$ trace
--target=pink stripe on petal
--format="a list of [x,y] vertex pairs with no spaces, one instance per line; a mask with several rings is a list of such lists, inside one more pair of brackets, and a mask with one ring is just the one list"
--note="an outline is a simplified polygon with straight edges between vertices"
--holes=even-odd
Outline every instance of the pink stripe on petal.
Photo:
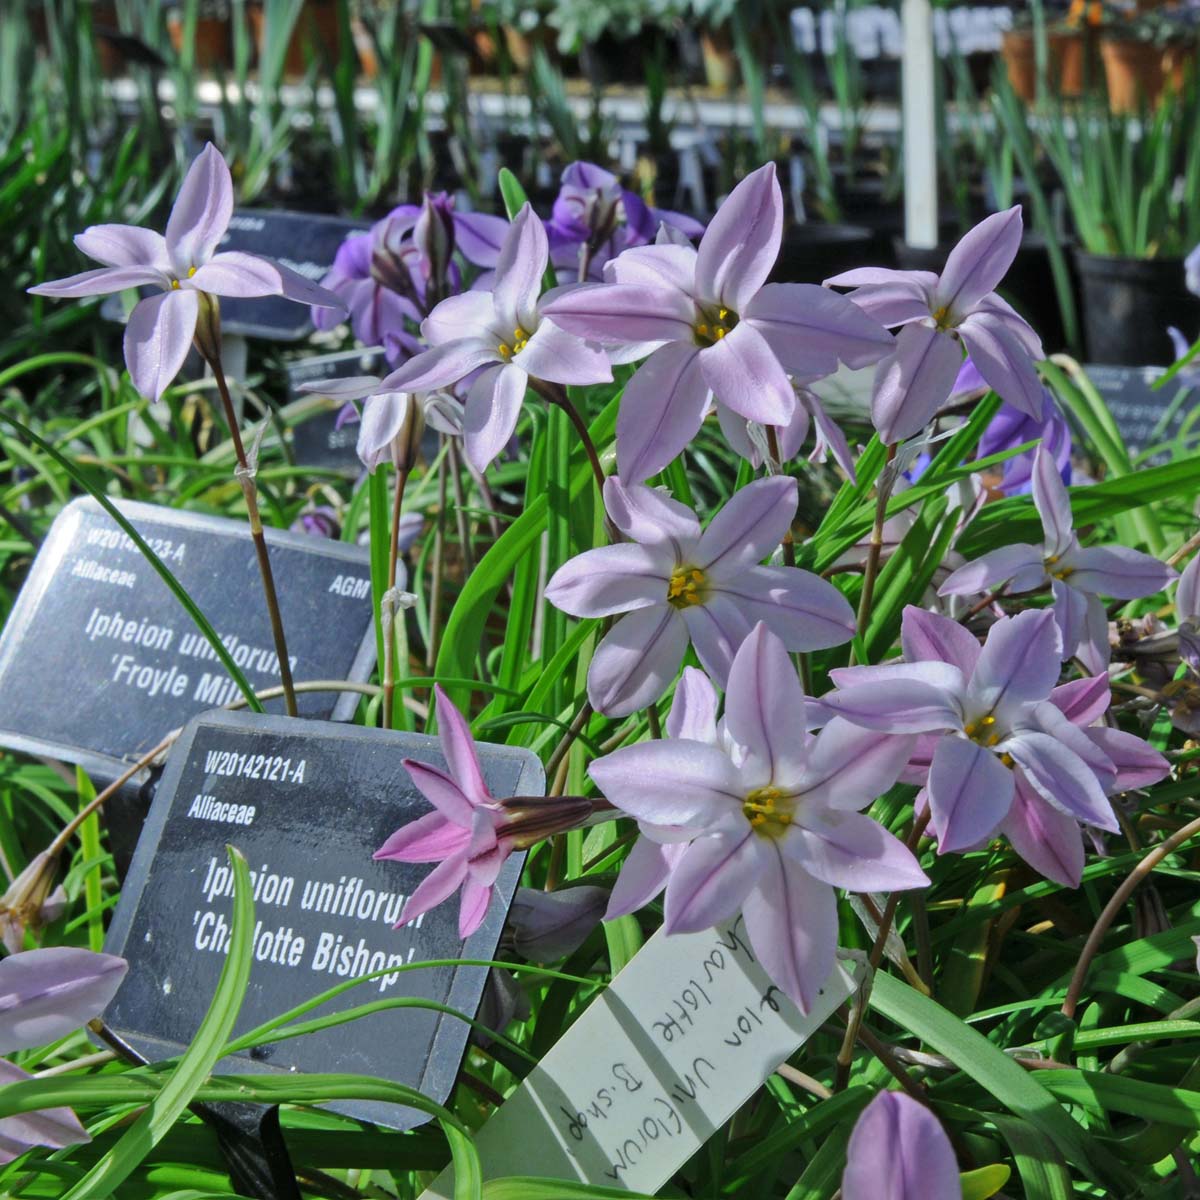
[[587,682],[589,699],[597,711],[613,717],[624,716],[652,702],[662,695],[680,667],[688,644],[688,630],[678,610],[665,604],[632,612],[621,618],[598,646],[589,669]]
[[747,419],[770,425],[784,425],[790,420],[796,405],[795,395],[783,367],[762,334],[750,323],[742,322],[720,341],[700,351],[699,361],[704,380],[720,402]]
[[466,879],[468,870],[464,856],[456,856],[440,863],[423,879],[406,902],[396,926],[399,928],[441,904],[453,894]]
[[993,834],[1011,807],[1014,788],[1013,773],[1004,766],[993,752],[963,737],[951,735],[942,738],[935,749],[929,775],[928,792],[932,826],[938,837],[938,854],[960,852],[977,845]]
[[730,574],[734,579],[741,568],[759,562],[777,546],[791,527],[798,503],[798,488],[795,480],[786,476],[774,476],[754,481],[737,491],[716,513],[702,535],[696,548],[697,565],[716,580]]
[[181,289],[164,292],[141,300],[130,314],[124,336],[124,356],[133,384],[141,396],[156,402],[176,378],[192,345],[199,309],[199,294],[192,290]]
[[701,239],[696,258],[695,293],[704,302],[719,303],[740,314],[766,281],[777,259],[782,238],[783,201],[774,163],[768,163],[744,178],[733,190],[715,214]]
[[552,577],[545,588],[545,597],[559,609],[577,617],[600,617],[664,603],[674,560],[663,548],[652,548],[633,543],[619,543],[588,550],[565,563]]
[[703,836],[691,843],[672,872],[667,884],[664,911],[664,928],[668,934],[701,932],[732,916],[755,885],[763,852],[762,841],[745,820],[739,820],[734,828]]
[[166,247],[179,273],[184,276],[191,267],[198,267],[208,260],[221,241],[228,227],[233,211],[233,190],[229,168],[220,153],[210,142],[190,166],[172,209],[165,232]]
[[434,766],[411,759],[404,759],[402,764],[408,772],[416,788],[445,819],[465,829],[470,829],[473,823],[475,805],[457,781],[445,772]]
[[471,837],[469,830],[450,822],[438,811],[424,815],[398,829],[372,857],[377,860],[389,860],[414,863],[437,862],[466,849]]
[[485,784],[475,748],[475,743],[467,721],[438,683],[435,687],[436,709],[441,744],[453,777],[472,804],[479,805],[487,803],[491,798]]

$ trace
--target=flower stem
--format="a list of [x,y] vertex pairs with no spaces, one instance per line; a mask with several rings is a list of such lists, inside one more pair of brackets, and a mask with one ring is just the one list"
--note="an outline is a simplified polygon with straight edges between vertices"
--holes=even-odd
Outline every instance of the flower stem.
[[[390,542],[387,586],[383,603],[392,605],[391,622],[381,614],[384,637],[383,728],[392,729],[395,685],[395,639],[394,622],[397,618],[394,603],[399,557],[399,536],[401,509],[409,472],[405,469],[397,468],[390,531]],[[400,621],[405,620],[402,609],[397,616]]]
[[1196,818],[1155,847],[1137,864],[1114,894],[1097,919],[1077,962],[1061,1010],[1064,1016],[1073,1019],[1086,979],[1087,973],[1109,927],[1129,897],[1161,861],[1200,831],[1200,818]]
[[558,407],[566,413],[582,443],[589,460],[598,490],[603,495],[605,476],[596,447],[592,440],[586,423],[562,386],[544,381],[530,376],[530,387],[549,403]]
[[285,634],[267,546],[258,507],[254,471],[247,458],[236,415],[223,370],[219,352],[198,339],[196,344],[213,373],[233,443],[238,464],[236,475],[243,491],[275,646],[286,709],[289,716],[297,716],[298,712]]
[[431,587],[428,643],[426,657],[427,672],[432,673],[436,662],[440,630],[440,625],[447,497],[448,450],[439,456],[438,473],[438,505],[431,565]]
[[[888,479],[889,469],[896,456],[897,445],[888,445],[886,461],[876,484],[877,495],[874,521],[857,617],[858,637],[863,638],[872,607],[875,585],[879,569],[883,543],[883,530],[887,505],[891,490]],[[852,665],[856,657],[852,648],[850,660]]]
[[[842,1045],[837,1056],[834,1092],[841,1092],[848,1084],[855,1042],[861,1038],[863,1017],[868,1006],[874,974],[882,962],[887,940],[892,928],[901,893],[892,891],[889,896],[880,920],[876,937],[868,956],[869,968],[858,1003],[852,1009]],[[914,852],[930,819],[930,812],[927,807],[925,812],[915,815],[913,825],[907,840],[908,849]]]

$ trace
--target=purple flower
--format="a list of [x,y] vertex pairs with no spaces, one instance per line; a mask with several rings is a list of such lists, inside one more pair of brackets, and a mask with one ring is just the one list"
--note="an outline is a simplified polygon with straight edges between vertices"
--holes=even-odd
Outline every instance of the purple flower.
[[738,648],[756,622],[763,621],[793,651],[821,649],[843,643],[853,636],[856,618],[847,600],[832,584],[796,567],[759,565],[789,529],[798,503],[797,484],[792,478],[777,476],[759,480],[738,491],[703,531],[689,508],[642,484],[624,485],[614,476],[605,481],[604,498],[609,517],[629,541],[585,551],[559,568],[546,587],[546,597],[559,608],[577,617],[601,617],[626,613],[598,645],[588,672],[588,695],[596,711],[620,717],[652,702],[663,693],[680,668],[689,640],[706,670],[723,685]]
[[635,193],[623,188],[615,175],[594,164],[576,161],[565,168],[550,220],[546,222],[552,261],[556,267],[578,270],[586,255],[590,277],[602,278],[601,269],[604,263],[629,247],[648,244],[653,241],[661,223],[677,229],[687,238],[698,238],[705,232],[703,223],[682,214],[651,208]]
[[1107,615],[1100,593],[1124,600],[1149,596],[1167,586],[1176,573],[1154,557],[1123,546],[1081,547],[1074,529],[1069,497],[1051,453],[1039,446],[1033,467],[1032,493],[1045,533],[1044,545],[1014,544],[999,548],[959,568],[940,586],[940,596],[982,594],[1005,584],[1011,592],[1025,592],[1050,584],[1054,598],[1054,611],[1061,634],[1063,660],[1077,657],[1090,673],[1104,671],[1110,658]]
[[561,960],[580,948],[604,916],[609,897],[607,889],[589,885],[563,887],[549,892],[535,888],[518,888],[509,913],[509,936],[513,949],[529,962],[545,963]]
[[788,426],[798,403],[787,373],[807,382],[834,372],[840,360],[853,367],[871,364],[892,349],[892,336],[845,298],[813,285],[765,283],[780,251],[784,203],[772,163],[743,178],[717,212],[696,249],[674,243],[631,248],[606,266],[607,283],[567,289],[545,309],[565,330],[618,350],[617,362],[649,356],[626,387],[617,423],[617,471],[626,482],[640,482],[665,467],[690,441],[703,421],[711,395],[740,418],[763,425]]
[[[977,448],[977,458],[985,458],[1038,440],[1052,456],[1064,483],[1070,483],[1072,442],[1069,425],[1049,389],[1042,388],[1043,406],[1040,416],[1035,417],[1003,401],[996,415],[984,431]],[[1027,494],[1031,491],[1036,448],[1010,458],[1004,462],[998,490],[1007,495]],[[988,385],[969,357],[964,361],[953,389],[952,398],[988,390]]]
[[[1103,674],[1070,681],[1052,689],[1047,699],[1072,725],[1076,726],[1103,756],[1088,757],[1088,764],[1107,796],[1152,783],[1166,775],[1170,764],[1140,738],[1100,724],[1111,698],[1107,676]],[[1021,858],[1047,878],[1072,888],[1079,885],[1084,864],[1084,850],[1079,821],[1035,788],[1022,768],[1015,769],[1012,805],[998,827]],[[969,667],[973,639],[947,618],[924,612],[913,622],[906,648],[919,661]],[[916,746],[901,779],[927,788],[931,761],[942,733],[918,735]],[[1060,729],[1062,724],[1050,713],[1050,723]],[[1076,741],[1075,749],[1088,749]]]
[[101,295],[141,286],[157,286],[163,291],[140,301],[130,315],[124,338],[125,360],[136,390],[147,399],[158,400],[177,374],[192,343],[204,295],[250,298],[280,295],[299,303],[341,309],[342,300],[294,271],[268,259],[239,251],[215,252],[225,233],[234,208],[230,170],[215,146],[208,144],[190,167],[169,218],[165,236],[145,228],[111,224],[90,227],[73,239],[83,253],[104,264],[102,268],[29,288],[31,293],[56,297],[77,297]]
[[340,525],[337,511],[329,505],[315,505],[301,512],[293,522],[290,528],[294,531],[325,539],[337,539],[340,535]]
[[[843,432],[829,415],[817,394],[812,389],[793,384],[797,403],[792,418],[785,426],[775,427],[780,463],[789,462],[798,455],[811,427],[815,427],[814,447],[809,455],[809,461],[824,463],[830,453],[852,482],[856,479],[853,455]],[[758,468],[771,457],[766,428],[756,423],[748,422],[723,405],[717,405],[718,420],[728,443],[739,454]]]
[[484,920],[498,874],[515,845],[504,835],[505,811],[487,790],[467,721],[439,686],[435,685],[440,741],[449,771],[410,758],[402,761],[413,782],[435,810],[398,829],[375,854],[374,859],[413,863],[438,863],[408,898],[397,925],[405,924],[442,903],[460,888],[459,933],[465,940]]
[[[53,1042],[68,1035],[102,1013],[115,994],[128,969],[124,959],[71,947],[56,947],[13,954],[0,961],[0,1054]],[[56,1148],[90,1141],[89,1135],[69,1109],[56,1108],[0,1119],[0,1164],[13,1160],[34,1145]],[[30,1076],[6,1060],[0,1059],[0,1086],[20,1081]]]
[[1195,671],[1200,671],[1200,555],[1189,563],[1180,576],[1175,598],[1175,608],[1178,625],[1180,654]]
[[[298,390],[348,402],[363,400],[363,406],[356,449],[359,457],[368,471],[373,473],[382,462],[390,462],[399,470],[409,470],[414,463],[426,423],[439,432],[453,436],[463,434],[463,415],[461,402],[445,391],[423,395],[397,390],[394,385],[397,372],[381,380],[373,376],[357,376],[302,385]],[[470,456],[470,442],[466,447]]]
[[854,1127],[847,1146],[847,1163],[842,1180],[842,1200],[962,1200],[961,1177],[949,1138],[929,1108],[903,1093],[884,1090],[864,1109]]
[[1103,784],[1118,771],[1103,747],[1076,727],[1050,699],[1059,677],[1061,639],[1051,610],[1032,610],[995,622],[982,649],[972,635],[955,621],[908,606],[901,621],[904,662],[892,665],[852,667],[830,672],[837,689],[821,698],[829,710],[862,727],[893,734],[933,734],[917,749],[921,762],[928,761],[927,798],[939,853],[958,852],[977,846],[992,835],[1010,813],[1019,776],[1025,795],[1033,793],[1059,814],[1114,832],[1118,827]]
[[444,388],[485,367],[468,390],[465,409],[466,453],[473,466],[482,472],[510,440],[531,377],[567,385],[611,381],[611,369],[604,353],[565,332],[544,315],[544,303],[539,297],[549,255],[545,229],[526,203],[506,233],[492,291],[471,291],[443,300],[422,323],[422,333],[432,348],[407,362],[388,378],[389,386],[398,391],[429,392]]
[[[698,712],[686,735],[625,747],[592,763],[590,773],[609,801],[641,823],[644,834],[655,830],[678,845],[666,881],[664,929],[669,933],[701,931],[742,911],[751,945],[774,982],[805,1012],[834,968],[838,928],[835,886],[857,891],[907,889],[929,883],[908,848],[860,811],[894,783],[911,747],[911,740],[880,738],[835,718],[813,738],[806,730],[805,699],[793,665],[781,641],[759,622],[738,650],[729,674],[724,720],[714,725],[715,696],[708,697],[706,729]],[[627,895],[654,893],[663,885],[648,859],[630,855],[619,888]]]
[[887,327],[902,327],[893,354],[878,364],[871,417],[884,442],[891,444],[913,437],[929,422],[951,394],[962,363],[962,345],[988,384],[1006,401],[1037,419],[1043,412],[1042,386],[1033,363],[1045,356],[1039,338],[1019,314],[994,292],[1017,254],[1022,234],[1021,209],[1017,207],[989,216],[968,232],[951,251],[941,274],[862,267],[825,280],[827,286],[853,287],[852,300]]
[[[453,198],[444,193],[427,193],[421,206],[400,205],[365,233],[351,234],[339,249],[323,285],[345,300],[354,336],[366,346],[388,345],[389,359],[395,362],[405,341],[405,318],[418,323],[434,302],[460,287],[462,278],[452,258],[456,250],[476,267],[495,268],[508,223],[496,216],[455,211]],[[313,321],[319,329],[332,329],[342,317],[314,310]]]

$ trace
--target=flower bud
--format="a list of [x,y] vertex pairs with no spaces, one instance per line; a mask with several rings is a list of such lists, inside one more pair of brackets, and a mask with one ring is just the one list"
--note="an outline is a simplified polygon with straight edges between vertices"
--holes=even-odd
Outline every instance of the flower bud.
[[427,286],[427,299],[431,304],[446,295],[450,265],[455,246],[455,236],[452,200],[444,193],[425,193],[421,213],[416,222],[413,232],[413,241],[419,255]]
[[593,802],[588,798],[567,796],[563,797],[514,797],[500,802],[506,818],[497,829],[498,836],[505,838],[517,849],[527,848],[546,838],[582,826],[593,812]]
[[962,1190],[958,1166],[948,1137],[930,1109],[904,1093],[884,1090],[864,1109],[854,1128],[847,1147],[847,1164],[842,1181],[842,1200],[962,1200]]
[[211,364],[219,361],[221,354],[221,329],[219,300],[216,296],[199,290],[198,295],[198,312],[194,336],[194,343],[204,359]]
[[548,891],[519,887],[509,914],[510,935],[514,950],[528,961],[542,963],[563,959],[578,949],[603,918],[609,897],[608,889],[587,884]]
[[53,888],[58,866],[57,856],[44,851],[37,855],[13,881],[0,900],[0,940],[12,955],[23,949],[26,928],[37,929],[60,915],[65,903],[65,894],[61,888]]

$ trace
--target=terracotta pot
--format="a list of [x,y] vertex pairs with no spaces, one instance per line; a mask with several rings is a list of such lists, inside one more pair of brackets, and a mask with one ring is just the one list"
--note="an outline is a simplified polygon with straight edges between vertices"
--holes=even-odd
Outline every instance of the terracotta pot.
[[1111,111],[1119,113],[1139,112],[1144,105],[1156,105],[1163,90],[1163,51],[1150,43],[1103,38],[1100,42]]
[[1176,95],[1182,95],[1189,82],[1196,57],[1196,46],[1184,46],[1169,46],[1164,50],[1162,62],[1165,88]]
[[1062,32],[1047,34],[1047,48],[1050,61],[1049,69],[1052,76],[1057,80],[1058,92],[1065,97],[1076,97],[1084,94],[1086,77],[1086,44],[1084,35],[1079,32]]
[[[196,24],[194,43],[194,66],[203,71],[232,65],[232,31],[228,20],[216,17],[198,17]],[[167,28],[172,45],[178,54],[183,47],[184,23],[182,16],[176,11],[171,11],[167,18]]]
[[1027,104],[1035,102],[1037,94],[1037,76],[1034,38],[1028,30],[1009,30],[1003,34],[1001,51],[1010,83],[1016,95]]
[[91,18],[98,64],[102,75],[106,77],[114,77],[124,73],[125,63],[124,56],[109,39],[94,31],[98,29],[107,30],[118,30],[119,22],[116,4],[110,0],[97,0],[91,4]]
[[[290,76],[302,76],[306,73],[311,50],[320,56],[322,46],[332,61],[337,62],[341,49],[341,28],[337,0],[305,0],[288,45],[283,73]],[[255,5],[248,10],[255,39],[261,60],[265,33],[265,15],[262,7]]]
[[728,92],[740,83],[740,68],[734,48],[730,31],[725,27],[713,28],[705,27],[698,32],[707,86],[716,91]]

